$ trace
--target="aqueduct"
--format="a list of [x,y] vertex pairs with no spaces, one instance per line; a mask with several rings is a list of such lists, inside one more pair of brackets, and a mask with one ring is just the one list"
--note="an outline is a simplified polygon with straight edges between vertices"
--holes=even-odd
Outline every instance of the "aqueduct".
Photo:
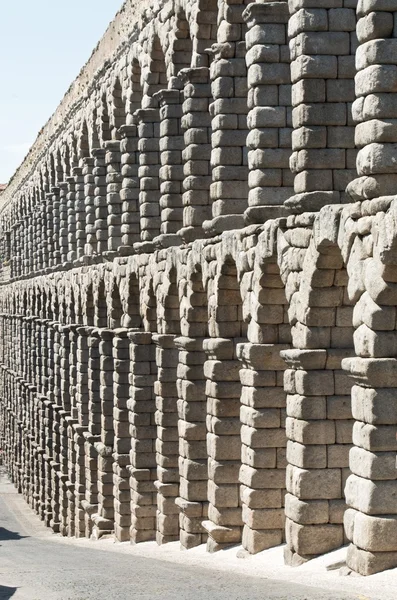
[[238,543],[253,554],[285,542],[286,563],[296,565],[348,543],[348,567],[364,575],[397,566],[397,336],[396,325],[397,285],[397,0],[161,0],[127,0],[0,198],[1,258],[0,319],[0,435],[8,472],[20,492],[48,526],[66,536],[113,536],[120,541],[179,541],[185,549],[206,543],[210,552]]

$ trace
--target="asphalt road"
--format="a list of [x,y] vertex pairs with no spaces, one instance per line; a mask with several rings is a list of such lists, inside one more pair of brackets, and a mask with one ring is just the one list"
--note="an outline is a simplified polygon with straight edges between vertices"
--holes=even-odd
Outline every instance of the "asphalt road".
[[353,600],[353,596],[335,594],[316,588],[273,580],[249,577],[203,568],[189,566],[102,550],[78,547],[58,542],[48,530],[44,531],[35,515],[20,510],[21,498],[16,495],[14,488],[4,476],[0,477],[0,600],[136,600],[160,599],[169,600]]

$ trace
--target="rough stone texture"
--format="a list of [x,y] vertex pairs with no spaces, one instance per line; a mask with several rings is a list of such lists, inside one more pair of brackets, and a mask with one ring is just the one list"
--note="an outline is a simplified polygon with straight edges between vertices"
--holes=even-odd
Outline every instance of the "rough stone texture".
[[155,539],[160,544],[179,539],[184,549],[206,543],[210,553],[239,542],[252,554],[286,541],[285,560],[294,566],[350,541],[348,566],[364,575],[397,565],[396,440],[397,337],[396,98],[396,1],[310,0],[243,2],[236,0],[177,0],[159,3],[128,0],[1,197],[0,382],[0,432],[7,468],[16,486],[48,526],[64,535],[98,538],[105,535],[135,543]]

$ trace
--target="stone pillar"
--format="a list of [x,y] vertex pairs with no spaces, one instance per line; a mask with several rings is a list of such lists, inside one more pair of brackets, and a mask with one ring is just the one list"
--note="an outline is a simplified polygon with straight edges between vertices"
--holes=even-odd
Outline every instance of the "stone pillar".
[[134,332],[130,331],[128,335],[130,342],[130,386],[128,403],[131,444],[130,457],[131,521],[130,538],[132,543],[153,540],[156,536],[156,494],[155,481],[157,477],[155,448],[156,438],[154,383],[157,378],[155,356],[155,348],[152,342],[152,334],[148,332]]
[[113,471],[113,451],[114,437],[113,414],[113,371],[114,367],[113,352],[113,340],[114,332],[109,329],[98,329],[100,340],[99,344],[100,366],[100,386],[101,420],[100,440],[94,444],[98,454],[98,513],[91,516],[94,523],[93,534],[94,539],[98,539],[106,534],[111,534],[114,529]]
[[46,219],[45,217],[46,225],[45,237],[46,243],[45,250],[47,257],[47,262],[46,266],[50,268],[55,264],[53,260],[54,256],[54,222],[53,207],[53,192],[46,194]]
[[52,238],[52,265],[55,266],[59,265],[61,262],[60,235],[60,187],[52,187],[52,221],[53,225]]
[[157,432],[156,447],[157,479],[155,483],[157,490],[157,523],[156,540],[159,545],[179,539],[179,508],[176,503],[176,499],[179,495],[179,476],[178,459],[179,455],[178,442],[178,423],[176,377],[176,371],[178,363],[178,352],[174,345],[175,334],[153,334],[153,340],[156,345],[157,380],[154,385],[156,401],[156,418]]
[[204,365],[204,373],[206,378],[207,410],[208,493],[208,520],[203,522],[203,526],[208,533],[207,551],[214,552],[241,541],[243,523],[240,499],[239,473],[241,464],[240,411],[240,393],[239,374],[240,364],[234,357],[234,341],[229,339],[211,338],[204,340],[204,350],[207,356],[207,360]]
[[160,110],[160,139],[159,146],[161,167],[159,171],[160,183],[160,202],[161,215],[160,236],[156,239],[161,245],[180,244],[180,238],[176,235],[182,226],[183,222],[182,189],[182,183],[184,178],[182,162],[182,152],[184,145],[183,133],[181,129],[182,106],[181,101],[181,91],[177,89],[165,89],[154,95],[159,102]]
[[237,345],[237,354],[243,366],[239,373],[242,386],[240,415],[241,427],[241,466],[240,473],[242,512],[244,525],[242,542],[245,549],[254,554],[265,549],[278,545],[283,541],[284,533],[285,456],[286,439],[284,426],[285,406],[285,394],[282,387],[276,387],[282,373],[285,369],[285,363],[280,357],[280,351],[289,347],[281,344],[262,344],[242,343]]
[[75,438],[78,412],[77,407],[76,389],[77,381],[77,342],[78,338],[77,329],[78,325],[73,324],[65,327],[69,333],[69,358],[68,365],[70,409],[70,413],[65,416],[65,425],[67,437],[67,446],[68,478],[66,482],[67,490],[67,531],[69,536],[76,535],[75,527],[76,499],[76,465],[77,461],[76,452],[76,440]]
[[130,540],[130,528],[131,524],[129,472],[131,442],[129,428],[129,414],[127,406],[129,397],[130,341],[127,335],[129,330],[120,328],[114,330],[113,347],[114,372],[113,379],[113,426],[114,430],[113,457],[113,471],[115,534],[116,539],[121,542]]
[[11,277],[15,277],[18,276],[18,263],[19,259],[18,246],[18,237],[19,223],[14,223],[11,229],[11,246],[10,273]]
[[100,441],[101,425],[101,404],[99,396],[100,388],[100,379],[99,330],[90,328],[86,330],[90,332],[87,340],[88,350],[88,367],[87,371],[88,381],[88,432],[84,435],[85,439],[85,499],[81,502],[85,512],[85,533],[86,537],[90,537],[92,532],[93,523],[91,517],[93,514],[97,514],[98,508],[98,454],[95,444]]
[[27,220],[27,242],[26,253],[25,270],[24,274],[33,273],[35,270],[34,256],[35,254],[36,242],[34,234],[34,219],[35,217],[33,209],[31,209],[28,215]]
[[106,175],[107,193],[106,198],[108,214],[107,218],[108,232],[108,237],[107,246],[108,252],[115,253],[121,244],[121,225],[122,203],[120,196],[121,185],[122,181],[121,170],[121,166],[120,141],[109,141],[105,143],[106,151],[105,159],[106,161]]
[[[281,352],[289,367],[285,372],[285,390],[287,394],[287,461],[286,532],[287,546],[285,553],[285,559],[288,564],[297,565],[317,555],[326,553],[343,545],[343,526],[330,522],[332,503],[340,499],[342,492],[342,474],[340,468],[328,468],[327,456],[336,441],[335,422],[327,419],[327,397],[335,396],[335,383],[333,370],[325,370],[327,355],[327,349],[295,349]],[[327,328],[311,327],[312,335],[327,337]]]
[[74,195],[75,231],[76,259],[80,259],[84,255],[84,251],[86,236],[85,228],[86,226],[85,199],[84,178],[83,173],[83,169],[79,167],[75,167],[72,169],[72,173],[74,180]]
[[291,136],[292,130],[290,68],[287,28],[289,15],[287,1],[264,3],[251,3],[242,14],[248,26],[246,37],[247,52],[246,59],[248,74],[248,130],[247,144],[248,150],[249,184],[248,207],[245,212],[246,223],[262,223],[271,218],[277,218],[287,213],[283,203],[293,194],[293,177],[289,165],[291,150]]
[[212,180],[210,167],[211,153],[211,116],[209,110],[211,95],[211,88],[209,80],[209,68],[182,69],[180,76],[184,84],[183,94],[184,100],[182,107],[182,127],[184,131],[183,170],[184,175],[183,186],[183,227],[178,233],[187,242],[204,236],[202,225],[205,220],[211,218],[210,193],[210,187]]
[[48,242],[47,235],[47,201],[46,193],[41,200],[39,207],[40,213],[40,220],[39,224],[40,232],[40,244],[39,248],[40,256],[40,269],[46,269],[48,266],[48,250],[47,246]]
[[180,510],[179,520],[180,530],[180,540],[182,547],[189,549],[199,545],[205,541],[207,537],[201,522],[207,518],[207,468],[206,427],[206,403],[205,384],[203,367],[205,360],[205,354],[203,350],[203,338],[179,337],[175,339],[175,344],[179,351],[177,375],[179,452],[179,495],[175,502]]
[[75,199],[75,180],[73,176],[67,178],[67,182],[68,186],[66,200],[67,198],[67,231],[68,245],[67,262],[74,262],[77,257],[76,230],[76,222]]
[[210,68],[211,84],[213,100],[210,109],[212,120],[212,151],[211,155],[212,175],[211,195],[212,207],[212,221],[204,224],[205,230],[213,234],[228,230],[241,228],[244,224],[244,212],[247,208],[248,186],[248,174],[246,149],[247,129],[247,70],[245,60],[245,25],[242,15],[242,5],[224,5],[224,14],[218,28],[218,43],[212,46],[213,58]]
[[95,165],[93,170],[95,186],[95,196],[94,200],[95,214],[95,227],[97,243],[96,251],[98,255],[100,255],[107,250],[108,231],[107,218],[107,211],[106,194],[107,190],[106,181],[106,164],[105,160],[106,150],[97,148],[92,151],[95,161]]
[[84,253],[87,257],[96,254],[97,247],[95,221],[95,208],[94,204],[95,200],[95,179],[93,171],[94,170],[95,160],[93,157],[87,157],[83,159],[82,175],[84,179],[85,229],[85,238]]
[[60,193],[59,196],[59,242],[60,260],[61,264],[65,264],[68,259],[68,210],[67,201],[68,185],[65,181],[59,184]]
[[122,202],[122,210],[121,227],[122,241],[120,252],[125,255],[133,253],[133,244],[140,241],[139,188],[139,182],[138,171],[139,167],[138,144],[138,135],[136,125],[122,125],[119,130],[121,138],[120,144],[122,184],[120,192],[120,198]]
[[52,443],[52,428],[53,430],[52,419],[53,414],[52,407],[52,403],[45,396],[41,396],[43,421],[42,426],[44,435],[43,440],[44,444],[43,463],[44,478],[43,485],[42,508],[42,517],[46,526],[49,527],[53,519],[52,508],[52,470],[51,463],[53,458]]
[[160,233],[160,183],[159,179],[160,159],[159,145],[160,129],[160,122],[159,110],[156,108],[140,109],[135,113],[138,125],[139,143],[138,141],[139,159],[139,170],[140,192],[139,196],[140,212],[140,220],[141,242],[145,244],[144,248],[151,249],[152,245],[147,243],[152,241]]
[[358,178],[347,187],[353,201],[361,201],[361,211],[369,225],[355,242],[356,248],[363,248],[361,255],[365,266],[361,278],[352,254],[350,267],[362,294],[354,309],[353,322],[355,328],[354,343],[356,358],[342,360],[342,366],[351,377],[355,385],[352,389],[353,435],[353,447],[350,453],[350,475],[345,487],[346,501],[350,507],[345,513],[345,530],[350,543],[347,558],[347,566],[363,575],[369,575],[397,566],[396,441],[397,417],[395,402],[397,382],[396,339],[395,322],[397,300],[395,292],[396,272],[395,185],[397,181],[397,171],[394,158],[397,139],[395,79],[396,63],[396,31],[397,5],[376,0],[371,3],[359,2],[357,10],[357,34],[360,45],[357,51],[355,89],[357,98],[352,108],[356,124],[355,140],[358,147],[357,168]]
[[52,328],[53,334],[52,343],[53,361],[53,404],[52,453],[52,480],[51,485],[52,493],[51,504],[52,520],[50,524],[54,532],[60,532],[60,500],[62,487],[61,476],[61,445],[60,426],[61,418],[60,413],[62,408],[61,385],[61,363],[60,342],[61,338],[60,331],[61,327],[60,323],[54,323]]
[[71,408],[70,391],[69,365],[70,353],[69,326],[62,325],[59,327],[60,357],[60,396],[62,409],[59,412],[60,455],[60,473],[59,477],[60,489],[59,498],[60,496],[60,531],[62,535],[68,535],[68,496],[67,481],[69,480],[68,473],[68,450],[69,446],[68,439],[68,425],[66,420],[70,413]]
[[84,438],[85,428],[78,423],[73,423],[74,459],[75,470],[74,491],[74,524],[73,524],[75,538],[85,537],[85,512],[82,503],[85,499],[85,436]]
[[322,2],[320,8],[314,0],[305,3],[302,9],[300,3],[290,4],[291,12],[288,29],[290,38],[293,122],[291,169],[295,175],[294,184],[295,195],[285,203],[294,212],[316,211],[325,205],[346,202],[345,189],[347,184],[355,175],[354,128],[349,106],[354,99],[354,57],[356,46],[356,29],[355,2],[349,3],[346,8],[332,0]]

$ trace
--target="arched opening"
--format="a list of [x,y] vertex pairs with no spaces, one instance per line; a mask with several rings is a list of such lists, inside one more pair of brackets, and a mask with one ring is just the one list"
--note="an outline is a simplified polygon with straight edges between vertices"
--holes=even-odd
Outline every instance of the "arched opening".
[[53,307],[52,294],[50,289],[48,293],[47,309],[46,314],[47,312],[47,317],[51,322],[54,318]]
[[142,104],[143,91],[142,90],[142,74],[140,65],[138,59],[133,59],[131,67],[131,77],[130,88],[127,93],[127,100],[126,104],[127,120],[128,124],[131,124],[133,119],[132,115],[141,108]]
[[68,143],[65,143],[64,148],[65,146],[64,157],[64,169],[62,181],[65,181],[67,177],[69,177],[71,173],[71,156],[69,147]]
[[79,163],[83,159],[90,156],[90,149],[88,129],[87,123],[84,118],[82,125],[79,137],[78,144],[78,155]]
[[62,164],[61,152],[59,148],[58,147],[56,154],[56,161],[55,165],[56,173],[56,185],[58,185],[63,181],[64,173],[64,172]]
[[[349,475],[349,452],[352,442],[351,381],[341,366],[342,358],[354,356],[353,341],[353,306],[357,299],[349,300],[347,289],[348,278],[341,252],[336,243],[325,240],[316,245],[314,235],[307,251],[299,288],[290,302],[289,316],[291,324],[293,350],[281,352],[289,368],[286,374],[287,410],[286,428],[287,438],[287,469],[285,507],[287,552],[285,556],[288,563],[295,564],[302,560],[331,551],[343,545],[344,539],[343,519],[346,507],[344,496],[345,481]],[[328,222],[324,230],[333,231]]]
[[[180,522],[180,542],[183,547],[189,549],[206,542],[207,534],[202,524],[208,517],[207,503],[208,469],[206,433],[206,381],[204,373],[205,354],[203,348],[203,340],[208,337],[208,318],[207,295],[203,285],[201,266],[197,265],[192,272],[188,271],[188,276],[179,282],[181,297],[180,309],[181,315],[181,337],[176,337],[175,344],[179,351],[179,360],[177,386],[178,396],[178,424],[180,441],[179,448],[179,469],[180,481],[178,505],[181,509]],[[191,506],[195,507],[194,514],[189,510]]]
[[[178,398],[176,381],[179,356],[179,351],[175,343],[175,339],[180,333],[179,301],[176,270],[172,268],[159,287],[161,298],[159,309],[159,333],[152,336],[156,347],[157,380],[154,385],[156,408],[155,421],[157,425],[156,453],[157,469],[157,477],[156,486],[158,490],[157,502],[156,540],[159,545],[179,539],[179,509],[176,500],[179,495],[179,447],[177,402]],[[173,483],[172,489],[166,484]]]
[[134,273],[129,276],[128,292],[127,301],[127,310],[123,317],[123,326],[127,328],[139,329],[143,329],[143,323],[141,315],[140,298],[139,282],[137,277]]
[[102,147],[101,146],[99,139],[98,131],[97,118],[97,110],[95,107],[92,114],[91,127],[91,134],[90,145],[91,149],[94,149]]
[[50,155],[49,172],[48,176],[49,182],[48,187],[48,191],[51,191],[51,188],[55,186],[56,180],[56,175],[55,160],[54,155],[52,152]]
[[176,76],[183,68],[190,68],[191,64],[193,47],[192,46],[192,41],[190,35],[189,23],[186,18],[185,12],[182,10],[176,15],[176,24],[175,39],[172,44],[172,54],[171,59],[174,66],[174,72]]
[[95,308],[93,292],[93,287],[91,283],[87,288],[85,309],[84,313],[85,317],[85,324],[90,327],[90,326],[94,326],[95,314]]
[[100,125],[100,135],[103,143],[111,139],[111,135],[110,122],[107,102],[106,93],[102,94],[101,102]]
[[118,285],[114,282],[112,291],[111,296],[111,309],[109,313],[108,320],[108,327],[112,329],[120,328],[123,311],[121,299]]
[[236,265],[232,257],[227,257],[222,266],[219,274],[213,283],[212,292],[209,298],[209,331],[211,338],[204,341],[204,348],[207,355],[204,371],[206,376],[207,410],[208,484],[208,521],[202,523],[208,532],[207,550],[212,553],[232,544],[241,542],[243,520],[240,493],[240,478],[242,442],[241,436],[240,405],[241,388],[240,381],[240,363],[238,359],[238,345],[247,342],[247,325],[243,319],[243,307]]
[[153,282],[150,280],[147,291],[144,294],[142,300],[142,307],[144,327],[145,331],[153,333],[156,333],[158,329],[157,312],[157,302],[153,287]]
[[121,126],[126,124],[126,111],[125,100],[123,96],[123,92],[120,80],[117,76],[112,92],[112,139],[120,139],[120,135],[118,130]]
[[77,305],[78,300],[75,296],[75,294],[73,289],[71,286],[70,293],[70,297],[68,305],[68,322],[71,324],[75,324],[79,321],[77,321],[78,315],[78,303]]
[[143,104],[145,110],[139,111],[137,116],[139,137],[139,147],[147,147],[151,149],[139,155],[140,165],[139,171],[140,191],[139,197],[140,213],[140,230],[142,242],[150,242],[159,235],[161,222],[160,211],[160,172],[161,164],[160,141],[160,116],[157,97],[153,97],[156,93],[167,88],[167,78],[165,58],[159,38],[156,34],[152,43],[150,58],[150,70],[146,77]]
[[169,47],[168,54],[172,68],[172,77],[169,83],[169,89],[158,94],[160,107],[160,116],[161,122],[160,126],[161,138],[160,142],[161,156],[160,162],[163,166],[159,169],[161,194],[160,199],[161,216],[160,235],[175,235],[183,228],[183,204],[182,200],[184,177],[183,163],[184,147],[184,135],[182,127],[183,105],[183,95],[181,91],[183,84],[182,78],[178,76],[181,71],[190,67],[192,59],[192,42],[190,36],[189,26],[184,12],[180,10],[176,16],[175,30]]
[[151,58],[150,65],[150,79],[146,87],[146,95],[152,96],[157,92],[163,89],[166,89],[168,81],[165,57],[160,40],[157,34],[156,34],[153,39],[150,57]]
[[243,305],[244,317],[247,322],[247,340],[237,346],[237,354],[241,363],[240,374],[241,389],[240,404],[241,442],[240,495],[242,506],[243,528],[242,545],[251,555],[279,544],[284,540],[284,512],[286,452],[285,416],[286,396],[283,385],[283,377],[286,366],[279,352],[289,350],[291,338],[284,287],[275,258],[270,258],[255,266],[253,274],[249,272],[243,275],[253,282],[252,291],[246,291]]
[[179,297],[176,273],[176,269],[171,269],[168,277],[169,279],[169,284],[162,300],[161,307],[159,311],[159,331],[163,334],[169,334],[180,335],[180,310]]
[[219,17],[218,8],[218,0],[199,0],[198,7],[199,9],[197,17],[197,30],[195,38],[194,55],[195,62],[194,67],[208,67],[213,59],[213,54],[208,52],[207,49],[217,42],[218,21]]
[[107,327],[108,323],[108,315],[106,295],[105,284],[102,278],[99,283],[97,294],[96,310],[95,315],[95,327]]

